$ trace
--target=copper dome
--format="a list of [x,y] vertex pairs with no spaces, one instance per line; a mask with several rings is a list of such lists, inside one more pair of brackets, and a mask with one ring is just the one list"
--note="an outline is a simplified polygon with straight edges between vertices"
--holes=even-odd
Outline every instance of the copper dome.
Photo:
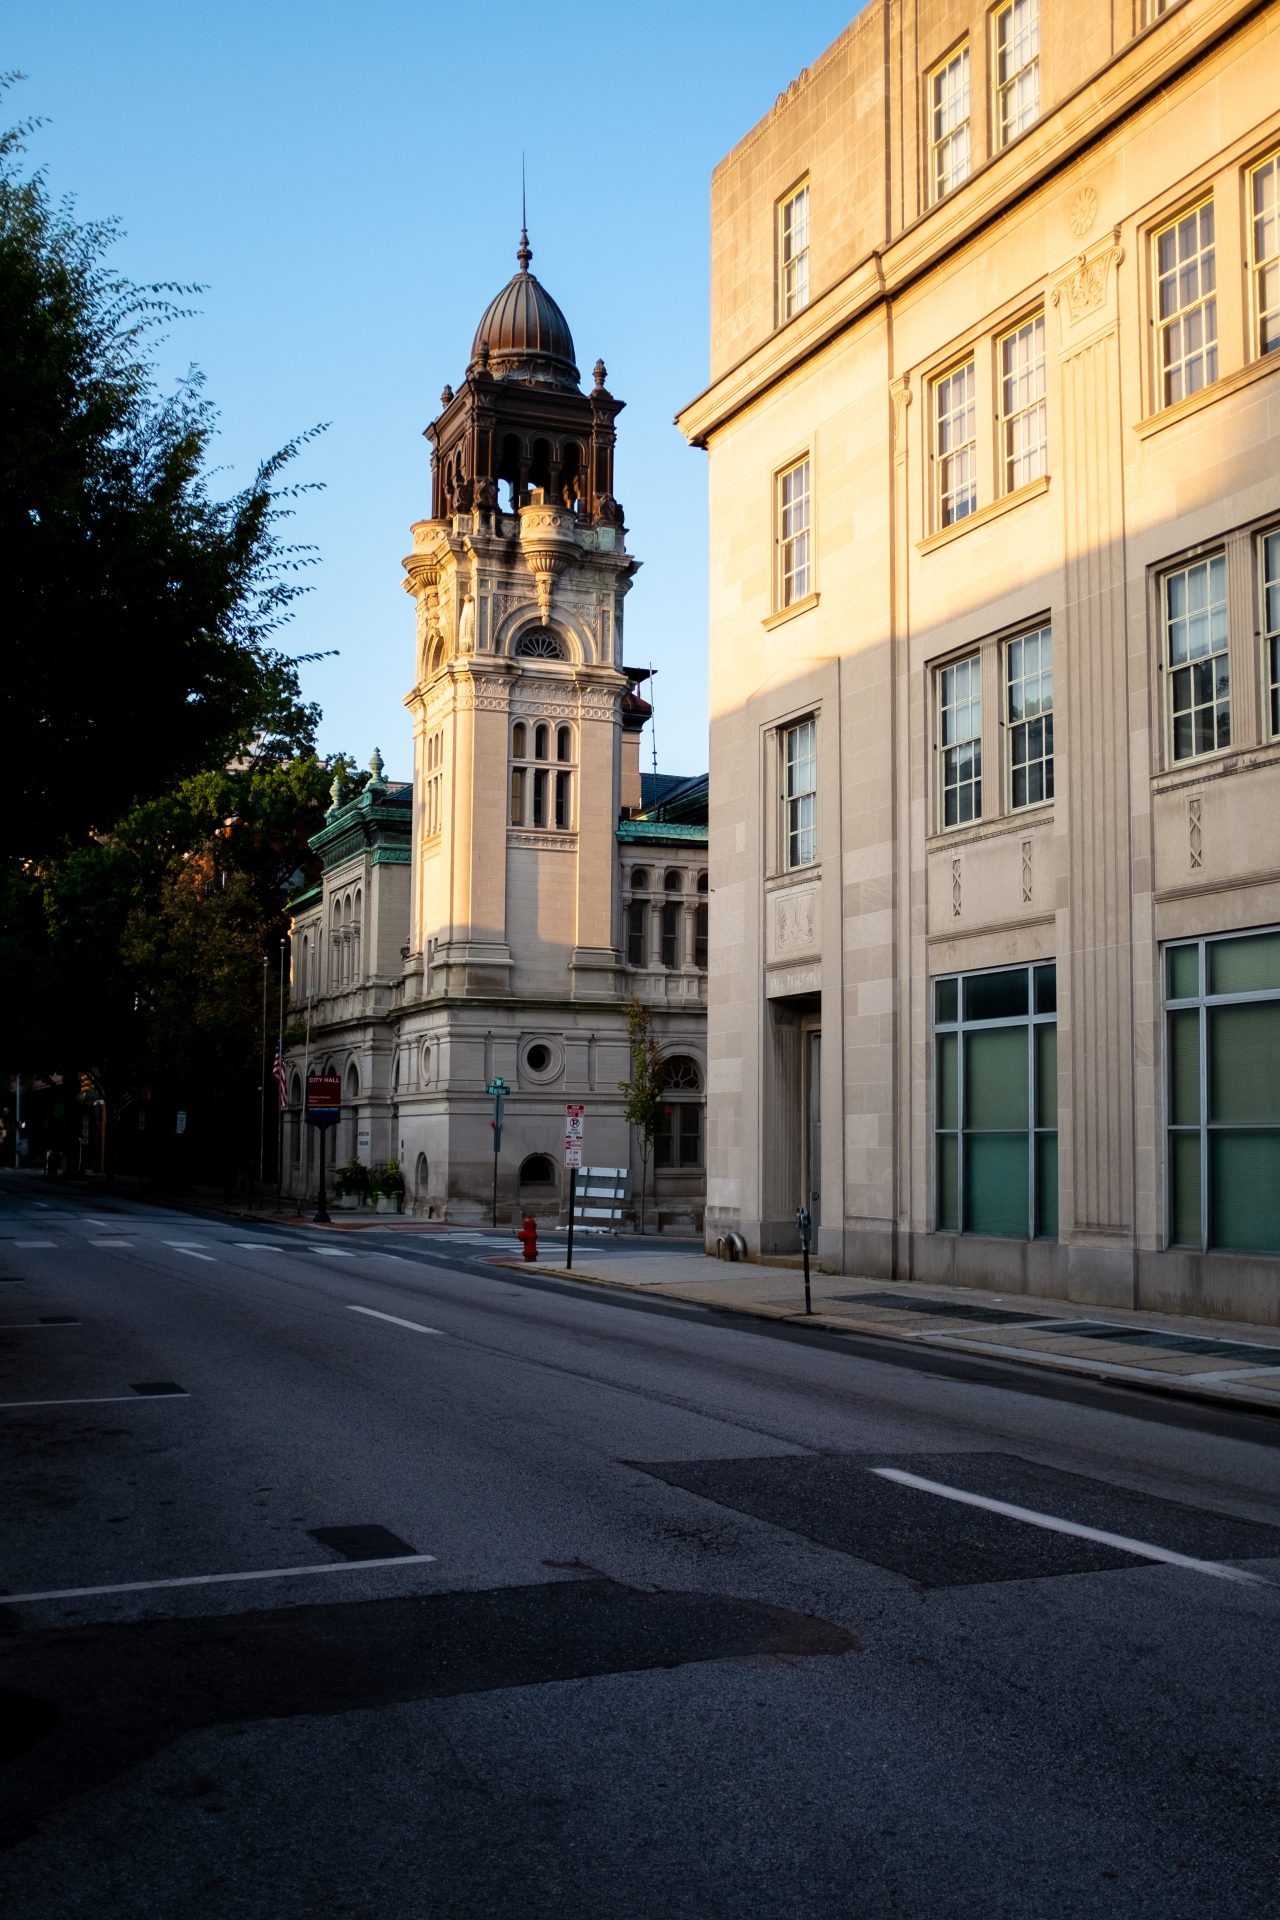
[[518,252],[519,270],[488,305],[474,336],[468,372],[484,367],[496,379],[576,390],[580,380],[569,326],[559,306],[527,268],[532,255],[524,230]]

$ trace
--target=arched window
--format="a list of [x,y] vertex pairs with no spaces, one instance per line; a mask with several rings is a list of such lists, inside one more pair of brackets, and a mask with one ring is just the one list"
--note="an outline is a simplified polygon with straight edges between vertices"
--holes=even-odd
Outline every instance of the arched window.
[[512,729],[512,759],[510,771],[509,825],[570,832],[574,825],[573,763],[574,735],[572,726],[558,727],[555,740],[557,759],[554,769],[549,765],[553,731],[548,722],[538,721],[529,723],[517,722]]
[[708,878],[708,874],[704,872],[698,876],[696,889],[699,894],[707,894],[709,890]]
[[665,871],[663,885],[664,891],[668,893],[680,893],[683,889],[683,874],[678,870],[673,869]]
[[648,869],[644,867],[638,867],[632,870],[631,879],[631,888],[633,893],[646,892],[650,885],[650,875]]
[[562,504],[566,507],[575,510],[581,497],[582,487],[581,481],[582,457],[580,445],[573,441],[567,441],[562,448],[560,467],[560,493]]
[[563,642],[547,629],[536,629],[525,632],[520,638],[515,649],[516,656],[521,658],[563,660],[567,658],[567,653]]
[[549,1156],[542,1154],[534,1154],[526,1158],[520,1165],[518,1178],[520,1188],[554,1188],[556,1184],[556,1174],[554,1164]]
[[361,955],[362,929],[362,889],[357,888],[354,898],[352,929],[352,957],[351,974],[353,981],[358,982],[362,978]]
[[538,438],[533,445],[529,474],[529,484],[531,488],[539,488],[549,495],[551,488],[551,451],[549,442],[543,438]]
[[696,1062],[688,1056],[674,1055],[666,1062],[664,1094],[654,1133],[654,1162],[656,1168],[670,1170],[694,1169],[702,1166],[702,1077]]

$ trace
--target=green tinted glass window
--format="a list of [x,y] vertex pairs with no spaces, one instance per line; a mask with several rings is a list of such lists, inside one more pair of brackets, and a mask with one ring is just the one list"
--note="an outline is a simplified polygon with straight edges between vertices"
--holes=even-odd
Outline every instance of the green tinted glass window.
[[1200,1118],[1200,1014],[1197,1008],[1169,1014],[1169,1118],[1172,1125],[1198,1125]]
[[1026,1129],[1028,1122],[1028,1029],[1024,1026],[967,1032],[965,1038],[965,1129]]
[[1280,1000],[1211,1007],[1207,1010],[1209,1122],[1245,1125],[1280,1122]]
[[1037,1210],[1036,1237],[1055,1239],[1058,1237],[1058,1135],[1054,1132],[1038,1134],[1035,1143],[1037,1178]]
[[1028,1134],[1022,1133],[967,1134],[965,1158],[965,1229],[973,1233],[1026,1238],[1029,1232],[1028,1209]]
[[1207,949],[1209,980],[1208,991],[1213,994],[1280,991],[1280,933],[1269,933],[1235,939],[1212,942]]
[[955,1129],[958,1125],[958,1063],[959,1035],[955,1033],[941,1033],[936,1036],[937,1064],[937,1127],[941,1129]]
[[939,1230],[957,1231],[959,1224],[958,1193],[959,1144],[956,1135],[944,1135],[937,1136],[937,1188],[936,1225]]
[[1057,1025],[1046,1025],[1034,1027],[1034,1042],[1036,1053],[1036,1104],[1035,1125],[1040,1128],[1057,1129]]
[[1174,1245],[1197,1247],[1201,1246],[1200,1131],[1170,1134],[1170,1175],[1171,1187],[1170,1238]]
[[1167,998],[1171,1000],[1195,998],[1199,995],[1199,949],[1197,945],[1170,947],[1166,953],[1166,984]]
[[1209,1160],[1211,1204],[1210,1245],[1226,1250],[1274,1253],[1280,1251],[1280,1130],[1209,1131]]
[[1056,964],[1038,965],[1034,971],[1034,1011],[1041,1015],[1056,1012]]
[[964,979],[964,1018],[966,1022],[1025,1017],[1028,1011],[1028,976],[1026,967],[993,973],[971,975]]
[[935,1020],[937,1024],[954,1023],[958,1017],[958,981],[952,977],[937,980],[935,984]]

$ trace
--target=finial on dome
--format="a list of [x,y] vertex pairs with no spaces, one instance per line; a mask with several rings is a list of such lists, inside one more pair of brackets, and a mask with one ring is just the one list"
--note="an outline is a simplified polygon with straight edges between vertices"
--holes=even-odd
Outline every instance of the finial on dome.
[[517,252],[517,259],[522,271],[527,272],[532,256],[528,238],[527,228],[522,225],[520,243]]
[[593,369],[593,375],[594,385],[597,390],[602,390],[607,376],[607,369],[602,359],[598,358]]

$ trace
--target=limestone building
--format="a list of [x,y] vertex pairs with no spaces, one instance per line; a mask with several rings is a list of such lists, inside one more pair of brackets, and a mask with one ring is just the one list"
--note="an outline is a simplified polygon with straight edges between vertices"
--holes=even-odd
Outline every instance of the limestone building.
[[711,386],[681,413],[683,432],[709,455],[711,519],[712,900],[707,1234],[739,1227],[754,1250],[795,1246],[794,1207],[809,1199],[824,1261],[845,1271],[1280,1320],[1280,6],[1240,0],[873,1],[719,166],[713,178]]
[[292,1008],[310,1037],[292,1050],[286,1172],[295,1193],[314,1184],[314,1146],[300,1120],[305,1064],[342,1075],[345,1107],[335,1157],[400,1163],[414,1211],[461,1222],[489,1218],[494,1167],[488,1083],[500,1076],[510,1088],[497,1171],[500,1214],[560,1211],[567,1185],[562,1152],[566,1102],[586,1105],[586,1162],[641,1170],[619,1087],[629,1076],[626,1003],[633,996],[647,1005],[669,1072],[650,1170],[663,1223],[697,1227],[702,1216],[707,888],[707,780],[641,776],[645,673],[623,665],[623,604],[637,569],[613,487],[618,401],[598,360],[584,393],[565,316],[530,270],[531,251],[522,233],[516,273],[483,313],[460,386],[446,386],[427,435],[431,445],[431,514],[413,527],[405,584],[415,604],[413,783],[388,782],[376,755],[369,782],[350,798],[337,789],[324,831],[312,842],[324,865],[322,883],[293,904]]

